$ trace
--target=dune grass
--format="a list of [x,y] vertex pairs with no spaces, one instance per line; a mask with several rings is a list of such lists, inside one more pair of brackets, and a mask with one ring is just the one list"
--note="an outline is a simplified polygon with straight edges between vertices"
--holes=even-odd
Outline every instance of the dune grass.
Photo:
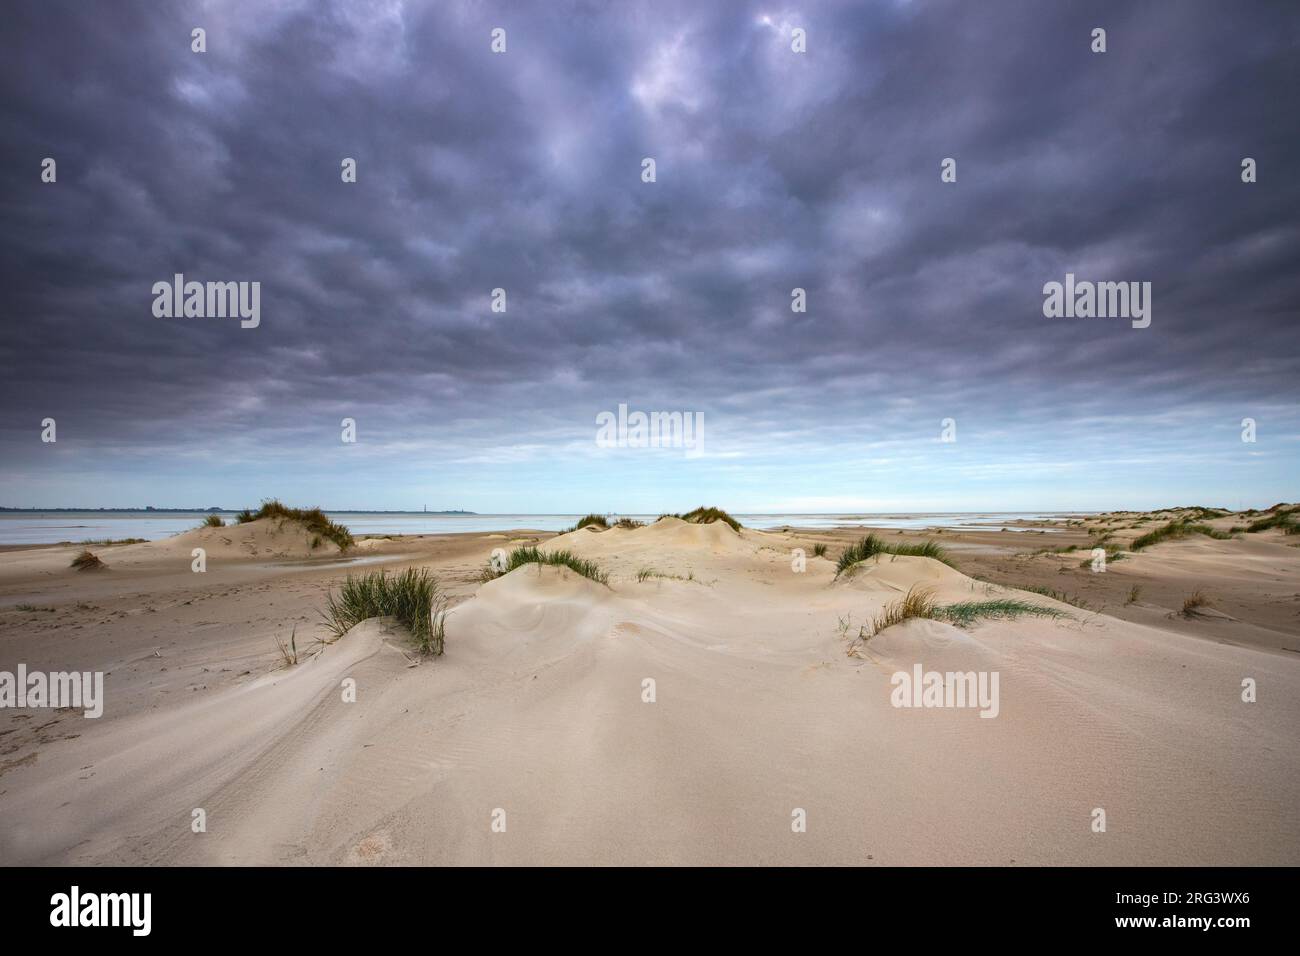
[[534,546],[530,545],[517,548],[511,552],[502,568],[498,569],[490,566],[482,572],[482,580],[489,581],[502,576],[526,564],[535,564],[567,567],[577,573],[598,583],[608,586],[608,573],[602,570],[593,562],[582,558],[567,550],[544,552]]
[[936,617],[960,627],[968,627],[982,620],[991,619],[1015,619],[1022,616],[1031,616],[1053,618],[1067,617],[1068,615],[1059,610],[1015,599],[999,599],[987,601],[961,602],[937,609]]
[[579,530],[585,527],[594,527],[600,530],[606,530],[609,526],[607,518],[602,515],[593,513],[587,515],[579,520],[573,527],[562,533],[568,533]]
[[98,546],[102,547],[146,543],[147,539],[141,538],[123,538],[121,539],[87,539],[79,543],[85,546]]
[[626,517],[622,517],[612,527],[624,529],[633,529],[645,526],[645,522],[640,521]]
[[677,575],[661,572],[653,568],[647,567],[643,567],[637,573],[636,578],[639,583],[643,583],[648,580],[655,579],[675,580],[684,581],[695,581],[693,570],[688,576]]
[[1231,532],[1220,531],[1204,524],[1195,524],[1187,520],[1172,521],[1137,538],[1130,545],[1129,550],[1136,552],[1155,544],[1170,540],[1175,540],[1198,534],[1217,539],[1232,539]]
[[1183,618],[1194,618],[1201,613],[1202,607],[1214,607],[1214,602],[1209,600],[1200,589],[1196,589],[1183,602]]
[[1213,603],[1203,592],[1198,589],[1184,601],[1182,608],[1182,614],[1187,617],[1191,617],[1200,615],[1202,609],[1212,607]]
[[913,618],[931,619],[935,617],[937,606],[933,599],[934,592],[933,588],[914,585],[901,600],[888,604],[872,622],[872,635],[876,634],[891,626]]
[[660,515],[661,519],[665,517],[675,517],[690,523],[704,524],[719,521],[726,523],[734,530],[739,532],[743,526],[725,511],[715,507],[698,507],[688,513],[666,514]]
[[1092,610],[1089,604],[1081,597],[1052,589],[1044,586],[1026,586],[1018,589],[1039,594],[1085,610]]
[[326,610],[322,614],[329,629],[336,637],[342,637],[350,628],[369,618],[387,616],[393,617],[410,632],[419,650],[428,656],[439,656],[444,652],[446,599],[441,592],[436,578],[426,569],[409,568],[393,575],[383,570],[347,577],[337,597],[331,592],[328,597]]
[[290,641],[286,643],[281,639],[277,637],[276,641],[279,652],[281,656],[281,666],[286,667],[296,666],[299,662],[299,654],[296,642],[296,626],[292,629]]
[[901,600],[889,604],[872,622],[872,636],[889,627],[911,619],[930,619],[943,621],[965,629],[983,620],[1004,619],[1015,619],[1025,615],[1052,618],[1069,617],[1065,613],[1056,609],[1008,598],[983,601],[970,601],[941,606],[935,602],[933,588],[915,584]]
[[107,567],[100,558],[88,550],[82,550],[72,561],[70,566],[80,571],[84,571],[99,570]]
[[824,543],[816,543],[813,547],[812,552],[814,557],[825,557],[827,552],[827,545]]
[[1296,524],[1294,511],[1279,511],[1267,517],[1253,521],[1245,528],[1249,534],[1272,529],[1278,529],[1289,535],[1300,534],[1300,525]]
[[879,554],[926,557],[935,559],[956,568],[946,549],[932,541],[925,541],[919,544],[889,544],[873,532],[865,537],[847,547],[841,554],[837,562],[837,578],[859,563]]
[[223,519],[219,515],[213,514],[209,514],[204,519],[200,526],[204,528],[220,528],[225,526]]
[[332,541],[343,551],[354,545],[354,539],[348,528],[329,519],[318,506],[308,509],[288,507],[276,499],[271,499],[264,502],[256,513],[246,509],[237,516],[238,524],[267,518],[292,521],[302,524],[309,532]]

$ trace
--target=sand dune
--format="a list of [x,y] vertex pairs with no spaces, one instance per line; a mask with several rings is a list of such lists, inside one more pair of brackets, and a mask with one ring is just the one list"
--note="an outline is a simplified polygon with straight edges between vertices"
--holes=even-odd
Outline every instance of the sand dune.
[[[486,584],[466,583],[448,622],[447,656],[412,667],[403,637],[379,620],[363,624],[312,660],[191,695],[116,714],[111,703],[101,721],[77,720],[78,738],[47,741],[35,758],[0,775],[0,861],[94,863],[960,863],[1207,864],[1300,862],[1300,762],[1292,739],[1300,712],[1300,660],[1276,651],[1223,644],[1089,612],[1034,594],[986,584],[929,558],[881,556],[835,581],[833,563],[809,556],[805,572],[791,570],[797,536],[665,520],[644,528],[573,532],[542,546],[579,552],[612,573],[607,587],[560,567],[527,565]],[[945,603],[1012,595],[1071,613],[1069,618],[986,622],[967,630],[937,620],[914,620],[857,641],[860,627],[919,582]],[[975,710],[895,708],[891,675],[918,665],[926,670],[998,672],[1001,706],[994,720]],[[480,563],[502,539],[486,536],[471,544]],[[1258,680],[1259,702],[1240,701],[1244,677]],[[192,810],[207,813],[207,833],[191,832]],[[1094,808],[1106,810],[1107,832],[1091,831]],[[343,701],[343,679],[356,681],[356,702]],[[798,810],[806,813],[806,833],[791,830]]]

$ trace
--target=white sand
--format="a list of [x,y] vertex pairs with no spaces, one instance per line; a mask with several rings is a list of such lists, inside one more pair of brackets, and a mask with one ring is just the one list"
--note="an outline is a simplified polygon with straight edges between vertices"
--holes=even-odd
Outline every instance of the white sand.
[[[928,558],[883,558],[836,582],[832,562],[809,556],[805,574],[791,571],[791,537],[667,519],[644,529],[575,532],[542,545],[576,551],[612,573],[608,588],[560,568],[527,566],[479,587],[449,617],[446,657],[410,668],[403,636],[377,620],[361,625],[313,661],[199,692],[162,694],[124,667],[108,678],[109,710],[101,721],[62,719],[76,737],[45,741],[37,757],[0,775],[0,862],[126,863],[1069,864],[1300,864],[1300,751],[1300,658],[1282,651],[1228,644],[1087,612],[1042,597],[985,585]],[[847,655],[860,626],[918,582],[933,586],[942,604],[1010,595],[1070,612],[1071,618],[987,622],[966,631],[937,621],[913,621],[888,629]],[[999,672],[1000,714],[985,720],[973,709],[895,709],[889,677],[920,662],[927,670]],[[149,559],[188,560],[188,539],[137,548]],[[502,539],[483,535],[461,569],[481,564]],[[1240,700],[1245,677],[1258,680],[1258,703]],[[642,567],[694,580],[635,579]],[[191,833],[192,809],[207,813],[207,833]],[[1094,807],[1106,810],[1106,833],[1091,832]],[[806,811],[807,833],[791,832],[794,809]],[[343,678],[356,681],[357,702],[342,701]],[[656,702],[642,702],[646,678],[655,680]],[[497,808],[505,810],[506,832],[490,827]],[[234,658],[223,648],[208,663]]]

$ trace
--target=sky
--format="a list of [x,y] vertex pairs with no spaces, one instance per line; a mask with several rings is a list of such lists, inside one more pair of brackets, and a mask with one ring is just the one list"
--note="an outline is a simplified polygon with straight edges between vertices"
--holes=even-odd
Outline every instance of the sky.
[[[242,507],[270,497],[324,508],[657,513],[714,504],[733,511],[1098,510],[1196,504],[1244,508],[1300,498],[1300,183],[1300,7],[1293,3],[1118,2],[590,3],[223,2],[159,4],[17,0],[0,33],[0,506]],[[1044,316],[1044,283],[1078,280],[1151,283],[1151,320]],[[154,283],[185,280],[260,283],[258,326],[227,317],[155,316]],[[632,411],[703,415],[698,448],[602,447],[596,421],[624,403]],[[1245,157],[1256,160],[1256,182],[1241,181]],[[343,159],[356,160],[356,182],[343,182]]]

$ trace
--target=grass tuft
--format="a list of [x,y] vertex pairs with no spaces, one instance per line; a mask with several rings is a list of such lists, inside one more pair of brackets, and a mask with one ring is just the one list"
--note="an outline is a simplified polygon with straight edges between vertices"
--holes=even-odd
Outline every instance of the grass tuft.
[[1182,608],[1182,614],[1188,617],[1197,616],[1201,613],[1201,609],[1212,607],[1213,603],[1203,592],[1198,589],[1184,601]]
[[1052,618],[1060,618],[1070,616],[1058,610],[1014,599],[960,602],[949,605],[935,604],[933,588],[914,585],[901,600],[889,604],[872,622],[872,636],[891,626],[913,618],[940,620],[961,627],[969,627],[983,620],[1000,619],[1013,619],[1027,615]]
[[824,543],[816,543],[813,547],[812,552],[814,557],[825,557],[827,552],[827,545]]
[[691,511],[683,514],[664,514],[659,517],[675,517],[690,523],[703,524],[721,521],[727,524],[734,530],[739,532],[743,526],[725,511],[715,507],[699,507]]
[[848,547],[841,553],[837,563],[837,578],[855,565],[879,554],[926,557],[936,559],[950,566],[955,567],[946,550],[933,541],[925,541],[919,544],[889,544],[873,532]]
[[440,591],[437,580],[425,569],[409,568],[391,576],[384,570],[372,572],[356,577],[348,575],[337,598],[331,593],[323,616],[327,625],[336,637],[342,637],[350,628],[371,617],[392,616],[410,632],[421,653],[437,657],[444,653],[446,598]]
[[991,601],[962,602],[938,608],[935,617],[961,627],[968,627],[979,621],[987,619],[1013,619],[1027,615],[1040,617],[1059,618],[1069,616],[1059,610],[1015,599],[1000,599]]
[[694,573],[692,570],[688,576],[677,575],[661,572],[653,568],[648,567],[644,567],[637,572],[636,578],[639,583],[643,583],[648,580],[657,579],[687,581],[694,581]]
[[581,518],[574,526],[563,533],[567,533],[579,530],[585,527],[594,527],[600,530],[605,530],[609,527],[608,522],[605,516],[593,513]]
[[223,519],[219,515],[213,514],[209,514],[205,518],[200,526],[206,528],[220,528],[225,526]]
[[1172,521],[1135,539],[1128,549],[1136,552],[1155,544],[1168,540],[1175,540],[1198,534],[1217,539],[1229,539],[1233,537],[1230,532],[1220,531],[1207,525],[1193,524],[1188,521]]
[[1039,594],[1085,610],[1091,610],[1090,605],[1081,597],[1052,589],[1044,586],[1027,586],[1019,589]]
[[537,564],[566,567],[585,577],[604,585],[608,586],[608,573],[602,570],[594,563],[566,550],[543,552],[535,546],[530,545],[515,549],[508,557],[503,568],[499,569],[490,566],[482,572],[482,580],[489,581],[502,576],[526,564]]
[[913,618],[931,619],[935,617],[936,607],[933,598],[934,591],[932,588],[914,585],[900,601],[893,602],[886,606],[880,615],[873,620],[872,629],[873,635],[891,626]]
[[107,567],[95,554],[88,550],[83,550],[77,557],[73,559],[70,566],[80,571],[100,570]]

